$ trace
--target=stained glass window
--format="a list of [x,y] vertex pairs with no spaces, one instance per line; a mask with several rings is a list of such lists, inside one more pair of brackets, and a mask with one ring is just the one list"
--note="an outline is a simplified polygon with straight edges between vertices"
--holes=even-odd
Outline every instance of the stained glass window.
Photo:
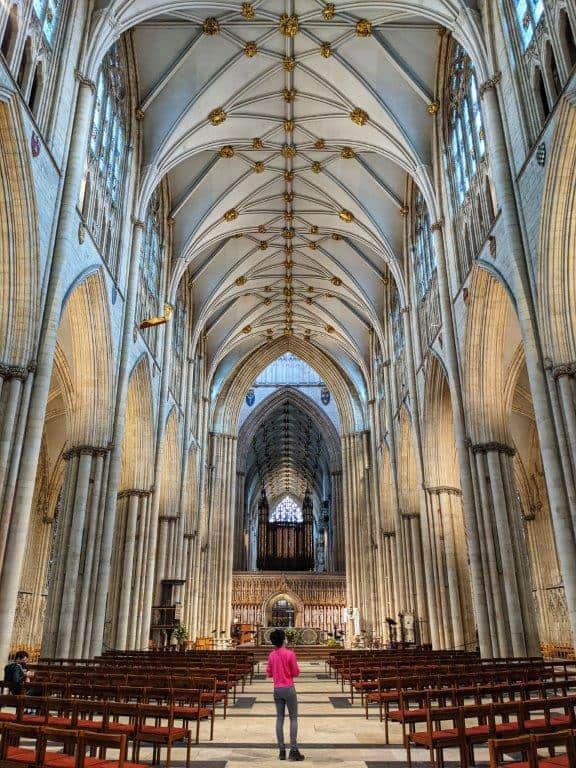
[[463,201],[477,172],[479,162],[486,154],[485,136],[476,78],[473,66],[470,59],[460,45],[455,45],[453,54],[449,93],[449,136],[448,145],[453,174],[456,200],[459,206]]
[[303,515],[301,507],[289,496],[285,496],[274,509],[270,514],[269,518],[269,522],[274,523],[280,523],[295,524],[303,522]]
[[394,290],[392,294],[391,301],[390,318],[391,316],[393,343],[394,357],[397,358],[401,353],[404,347],[404,342],[403,323],[399,298],[397,290]]
[[514,0],[516,15],[521,39],[524,49],[528,47],[534,35],[534,32],[544,13],[544,4],[543,0]]
[[414,263],[417,299],[424,297],[428,291],[436,269],[436,261],[431,232],[429,214],[422,194],[418,191],[415,197],[415,220],[414,243]]
[[60,7],[58,0],[33,0],[33,10],[39,21],[44,35],[48,43],[52,44],[57,26]]

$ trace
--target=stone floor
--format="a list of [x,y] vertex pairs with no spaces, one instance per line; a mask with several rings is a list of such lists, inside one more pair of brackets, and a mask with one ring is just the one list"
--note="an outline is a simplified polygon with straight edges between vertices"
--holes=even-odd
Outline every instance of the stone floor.
[[[399,727],[391,727],[390,745],[384,745],[384,732],[376,710],[366,721],[363,708],[357,703],[352,707],[346,704],[339,685],[325,676],[324,662],[308,662],[301,665],[302,674],[297,683],[299,703],[299,747],[306,757],[305,764],[321,768],[336,765],[340,768],[401,768],[407,765],[405,751],[401,746],[401,731]],[[192,749],[192,768],[246,768],[247,763],[262,768],[269,766],[279,767],[274,735],[275,715],[271,683],[260,673],[238,698],[236,706],[230,709],[227,720],[222,719],[221,710],[215,724],[214,742],[207,741],[208,727],[205,722],[201,727],[201,743]],[[427,751],[418,750],[413,753],[413,768],[429,767]],[[446,752],[446,768],[459,768],[460,762],[455,755]],[[180,768],[184,765],[183,750],[177,748],[173,763],[174,768]],[[476,768],[481,768],[483,755],[477,753],[480,758]],[[288,736],[288,718],[286,718],[286,736]]]

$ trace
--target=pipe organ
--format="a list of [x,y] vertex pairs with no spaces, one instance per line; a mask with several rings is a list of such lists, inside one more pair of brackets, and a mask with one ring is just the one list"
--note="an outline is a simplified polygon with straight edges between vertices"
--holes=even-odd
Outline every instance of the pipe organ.
[[302,519],[298,520],[289,517],[285,519],[280,518],[271,518],[268,500],[265,489],[263,487],[258,505],[258,524],[257,569],[263,571],[309,571],[314,569],[315,560],[314,555],[314,528],[313,505],[312,498],[307,488],[302,506]]

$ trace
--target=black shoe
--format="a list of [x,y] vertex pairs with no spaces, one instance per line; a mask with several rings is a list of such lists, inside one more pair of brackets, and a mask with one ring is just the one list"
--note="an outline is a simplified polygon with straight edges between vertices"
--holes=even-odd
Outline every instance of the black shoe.
[[288,760],[293,761],[304,761],[305,757],[300,752],[297,748],[291,748],[289,752]]
[[286,760],[286,749],[284,748],[280,748],[279,753],[279,760]]

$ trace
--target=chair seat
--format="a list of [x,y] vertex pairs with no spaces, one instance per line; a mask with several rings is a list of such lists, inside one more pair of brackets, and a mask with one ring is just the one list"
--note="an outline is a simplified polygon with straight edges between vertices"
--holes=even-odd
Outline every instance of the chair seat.
[[434,731],[430,734],[427,732],[417,732],[410,735],[410,740],[417,744],[428,746],[435,743],[445,741],[453,741],[458,735],[458,729],[444,729],[446,730]]
[[562,756],[554,757],[548,757],[538,763],[538,768],[570,768],[567,754]]
[[422,718],[426,719],[427,710],[424,707],[419,709],[413,709],[395,710],[387,714],[388,719],[396,722],[400,722],[403,720],[417,720]]
[[7,754],[7,759],[13,761],[20,762],[28,764],[30,763],[34,763],[36,759],[36,754],[34,749],[29,749],[17,747],[8,747]]
[[399,700],[399,693],[396,691],[391,691],[389,692],[380,692],[370,693],[367,697],[368,701],[395,701]]
[[46,719],[44,715],[37,715],[27,714],[22,716],[21,722],[28,725],[41,725],[46,724]]
[[106,731],[113,733],[124,734],[133,734],[135,730],[134,724],[127,723],[113,722],[108,722]]
[[167,726],[143,726],[137,735],[170,737],[175,740],[183,738],[187,735],[187,730],[183,728],[171,728]]
[[487,724],[481,725],[471,726],[466,728],[465,731],[466,736],[487,736],[489,732],[489,727]]
[[212,701],[213,699],[217,702],[222,701],[226,698],[225,693],[217,692],[214,694],[210,692],[202,692],[201,695],[201,701]]
[[47,721],[47,725],[54,727],[63,728],[67,728],[71,726],[71,719],[63,716],[49,716]]
[[517,722],[509,722],[505,723],[500,723],[495,726],[496,733],[501,733],[506,732],[504,733],[515,732],[521,732],[521,725]]
[[0,712],[0,722],[14,722],[16,719],[16,715],[15,713],[7,712]]
[[188,707],[179,707],[174,709],[174,715],[179,718],[186,717],[192,718],[196,719],[199,715],[200,718],[208,717],[212,714],[212,710],[208,708]]
[[102,730],[103,722],[98,720],[90,720],[82,719],[77,721],[76,726],[79,730],[98,731]]
[[[120,765],[119,761],[115,760],[101,760],[90,767],[92,768],[116,768]],[[124,760],[123,765],[126,768],[150,768],[149,765],[130,762]]]

